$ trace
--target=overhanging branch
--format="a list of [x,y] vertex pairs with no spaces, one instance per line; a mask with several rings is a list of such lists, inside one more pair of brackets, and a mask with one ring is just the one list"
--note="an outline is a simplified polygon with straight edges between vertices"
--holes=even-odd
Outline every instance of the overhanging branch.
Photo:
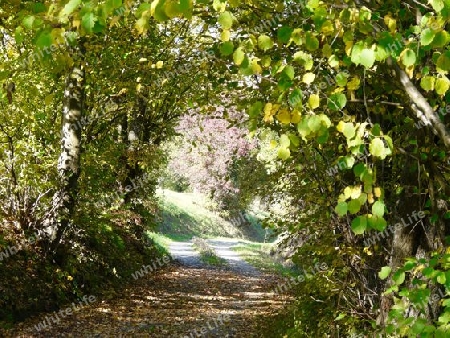
[[[439,137],[443,142],[446,148],[450,148],[450,133],[440,119],[438,114],[433,109],[422,94],[412,82],[404,71],[389,57],[387,64],[392,67],[395,71],[396,76],[402,85],[406,93],[412,102],[412,109],[416,114],[418,119],[424,121],[424,116]],[[424,115],[423,117],[420,113]]]

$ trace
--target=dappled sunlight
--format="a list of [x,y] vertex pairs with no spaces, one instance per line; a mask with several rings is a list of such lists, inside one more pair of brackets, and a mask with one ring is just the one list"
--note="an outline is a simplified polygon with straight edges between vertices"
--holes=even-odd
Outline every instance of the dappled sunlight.
[[[213,337],[223,337],[227,334],[238,337],[252,337],[252,333],[257,332],[258,320],[272,316],[285,305],[284,300],[270,293],[278,280],[271,275],[247,276],[228,271],[191,268],[172,266],[161,271],[160,275],[150,274],[128,286],[118,297],[102,300],[99,304],[87,307],[41,333],[50,336],[63,332],[81,337],[90,337],[98,331],[107,336],[117,336],[121,334],[132,333],[144,337],[177,337],[204,325],[209,322],[210,326],[216,325],[217,334]],[[33,331],[33,325],[42,320],[42,315],[20,324],[21,330],[30,337],[38,337]],[[229,321],[220,324],[218,318],[229,315]]]

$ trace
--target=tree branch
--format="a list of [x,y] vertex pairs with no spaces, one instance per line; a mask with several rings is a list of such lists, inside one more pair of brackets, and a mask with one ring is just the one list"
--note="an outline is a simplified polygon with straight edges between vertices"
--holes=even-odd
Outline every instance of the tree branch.
[[[395,70],[395,75],[402,85],[406,93],[412,102],[412,110],[416,112],[417,118],[423,121],[425,117],[431,125],[434,130],[439,137],[443,142],[446,148],[450,148],[450,133],[440,119],[438,113],[434,111],[428,102],[422,94],[416,87],[409,78],[407,74],[391,59],[393,58],[388,58],[387,63],[390,66]],[[423,114],[424,116],[420,116],[419,112]]]

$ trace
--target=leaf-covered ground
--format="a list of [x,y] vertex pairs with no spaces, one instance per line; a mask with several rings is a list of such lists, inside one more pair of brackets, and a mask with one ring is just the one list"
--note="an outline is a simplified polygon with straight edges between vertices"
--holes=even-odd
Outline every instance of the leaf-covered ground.
[[55,313],[42,314],[17,325],[14,330],[7,333],[6,337],[190,337],[274,337],[267,326],[271,318],[280,312],[288,298],[273,294],[272,290],[279,281],[278,277],[266,274],[250,275],[236,271],[197,267],[188,267],[175,262],[163,269],[150,273],[126,286],[119,292],[112,292],[109,297],[102,298],[40,331],[36,330],[36,325]]

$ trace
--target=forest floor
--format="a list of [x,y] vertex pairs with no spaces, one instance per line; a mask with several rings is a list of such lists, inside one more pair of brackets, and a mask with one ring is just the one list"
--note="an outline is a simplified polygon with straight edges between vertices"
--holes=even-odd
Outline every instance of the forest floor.
[[143,274],[134,281],[124,286],[122,290],[113,292],[109,296],[84,305],[72,314],[58,317],[58,313],[44,313],[18,324],[13,330],[8,332],[8,337],[184,337],[276,337],[270,333],[270,320],[281,312],[284,306],[291,300],[289,296],[273,294],[273,290],[281,280],[279,276],[260,272],[244,261],[230,248],[237,244],[238,240],[218,239],[208,241],[219,256],[227,261],[227,265],[223,267],[209,266],[202,262],[189,242],[173,242],[170,247],[173,260],[163,266],[161,261],[154,265],[155,270]]

